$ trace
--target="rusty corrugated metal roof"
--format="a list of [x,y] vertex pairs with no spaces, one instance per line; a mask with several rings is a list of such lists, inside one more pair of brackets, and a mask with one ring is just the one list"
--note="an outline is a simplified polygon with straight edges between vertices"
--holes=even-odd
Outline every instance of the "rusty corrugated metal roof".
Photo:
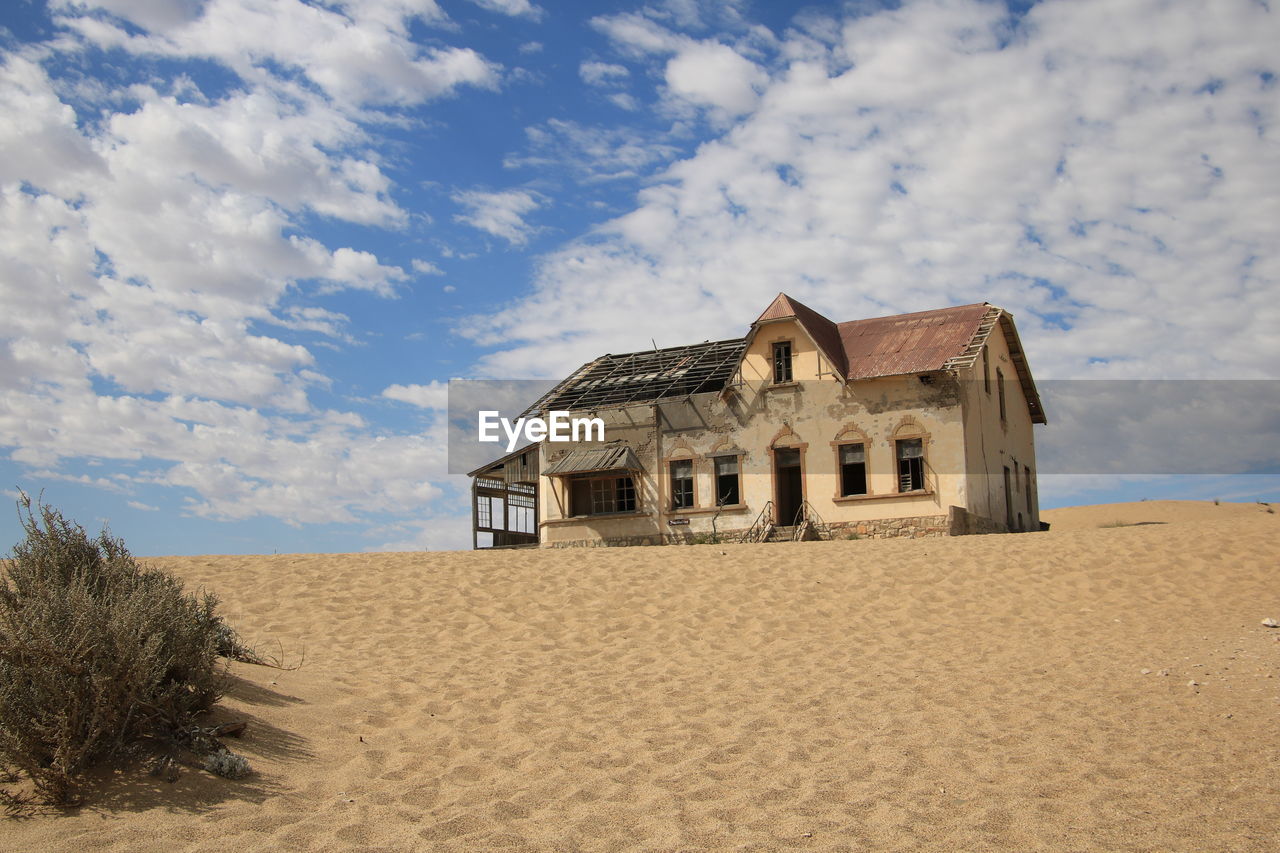
[[837,323],[843,352],[847,360],[847,379],[859,379],[934,371],[942,369],[946,361],[963,353],[973,338],[989,306],[983,303],[870,319]]
[[839,374],[849,379],[862,379],[942,370],[947,360],[963,353],[970,344],[989,305],[981,303],[878,318],[835,323],[790,296],[780,293],[757,319],[756,323],[795,318],[827,357]]
[[547,475],[563,475],[617,470],[634,471],[643,470],[630,446],[620,445],[619,446],[573,450],[563,457],[549,464],[543,472]]

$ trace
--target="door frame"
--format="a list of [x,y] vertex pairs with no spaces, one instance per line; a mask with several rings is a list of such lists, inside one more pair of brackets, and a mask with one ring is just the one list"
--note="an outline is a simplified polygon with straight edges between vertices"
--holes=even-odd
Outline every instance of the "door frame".
[[800,492],[799,501],[801,505],[807,498],[807,492],[806,453],[809,443],[797,443],[769,446],[771,486],[774,510],[774,523],[779,526],[789,526],[794,522],[795,518],[783,520],[781,516],[780,486],[781,482],[778,474],[779,468],[777,461],[776,450],[793,450],[799,452],[800,486]]

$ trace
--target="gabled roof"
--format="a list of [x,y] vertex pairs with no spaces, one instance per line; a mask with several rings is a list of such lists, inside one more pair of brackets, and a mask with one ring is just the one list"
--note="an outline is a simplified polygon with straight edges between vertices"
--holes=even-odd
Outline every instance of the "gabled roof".
[[1004,333],[1034,423],[1047,423],[1042,406],[1010,315],[998,307],[982,303],[875,318],[835,323],[784,293],[780,293],[753,324],[752,335],[761,324],[781,320],[795,320],[808,334],[839,376],[850,381],[855,380],[933,372],[971,365],[991,331],[998,325]]
[[762,323],[770,321],[794,318],[806,331],[838,375],[842,377],[846,375],[848,367],[837,324],[784,293],[780,293],[753,324],[753,332]]

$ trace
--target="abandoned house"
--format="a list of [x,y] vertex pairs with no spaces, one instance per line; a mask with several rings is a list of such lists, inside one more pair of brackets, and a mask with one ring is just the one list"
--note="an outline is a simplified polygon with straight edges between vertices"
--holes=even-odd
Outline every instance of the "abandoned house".
[[777,295],[743,338],[601,357],[584,365],[530,406],[525,416],[561,411],[603,419],[605,441],[532,444],[471,472],[475,545],[564,547],[843,537],[928,536],[1039,530],[1033,425],[1047,423],[1011,314],[985,303],[872,319],[834,322],[784,294]]

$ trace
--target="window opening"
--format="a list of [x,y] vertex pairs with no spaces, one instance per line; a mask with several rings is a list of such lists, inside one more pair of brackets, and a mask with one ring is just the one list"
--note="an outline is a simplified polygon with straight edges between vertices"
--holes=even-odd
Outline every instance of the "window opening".
[[841,496],[863,495],[867,493],[867,487],[865,445],[861,443],[841,445],[839,449],[841,476]]
[[735,505],[740,503],[739,462],[737,456],[723,456],[714,458],[716,485],[716,504],[720,506]]
[[793,378],[792,363],[792,346],[790,341],[773,343],[773,380],[775,384],[791,382]]
[[899,486],[899,491],[904,492],[924,490],[923,442],[921,438],[898,440],[897,447]]
[[1006,400],[1005,389],[1002,370],[997,367],[996,372],[997,391],[998,393],[1000,418],[1002,422],[1006,421]]
[[628,475],[573,480],[571,491],[572,512],[576,515],[594,515],[633,512],[636,508],[636,493],[632,477]]
[[672,505],[673,509],[688,508],[694,506],[694,485],[692,460],[675,460],[670,463],[670,470]]

